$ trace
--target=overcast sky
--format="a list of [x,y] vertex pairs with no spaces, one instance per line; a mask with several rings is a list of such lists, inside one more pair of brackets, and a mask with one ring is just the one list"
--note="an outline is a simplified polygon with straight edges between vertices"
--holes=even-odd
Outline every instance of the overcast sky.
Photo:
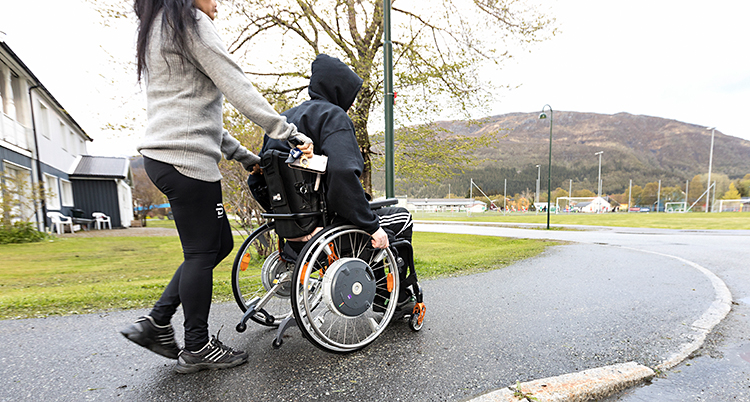
[[[573,111],[612,114],[623,112],[661,117],[706,126],[715,126],[722,133],[750,140],[750,53],[747,49],[750,29],[746,19],[750,12],[750,0],[719,0],[712,2],[689,0],[642,0],[620,1],[584,0],[529,0],[550,8],[557,19],[561,33],[548,41],[530,48],[531,52],[519,54],[513,61],[492,75],[497,83],[520,87],[500,95],[492,108],[493,114],[539,111],[547,103],[556,111]],[[94,140],[88,151],[96,155],[132,155],[142,133],[128,134],[101,130],[104,123],[120,124],[134,117],[143,118],[134,109],[146,106],[133,76],[111,60],[129,61],[133,59],[134,26],[128,21],[119,21],[116,26],[107,28],[98,23],[98,16],[84,0],[0,0],[0,30],[6,33],[6,41],[25,63]]]

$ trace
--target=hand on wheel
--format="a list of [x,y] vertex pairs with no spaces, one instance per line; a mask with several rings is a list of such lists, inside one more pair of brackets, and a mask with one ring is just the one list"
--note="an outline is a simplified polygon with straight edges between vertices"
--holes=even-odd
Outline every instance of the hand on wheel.
[[376,232],[371,235],[372,237],[371,243],[374,248],[384,249],[388,247],[389,243],[388,236],[382,228],[379,228]]

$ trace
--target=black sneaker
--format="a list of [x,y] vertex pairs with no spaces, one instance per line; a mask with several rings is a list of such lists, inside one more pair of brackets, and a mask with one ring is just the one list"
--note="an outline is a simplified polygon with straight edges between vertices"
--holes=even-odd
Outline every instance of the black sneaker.
[[202,349],[196,352],[192,352],[184,349],[180,352],[176,368],[176,372],[184,374],[196,372],[207,369],[214,370],[230,368],[246,363],[248,359],[247,353],[243,351],[236,351],[220,342],[216,334]]
[[171,359],[177,359],[180,350],[175,341],[174,332],[171,324],[164,326],[158,326],[150,316],[143,316],[138,318],[135,322],[124,329],[120,331],[123,336],[137,344],[146,348],[158,354]]

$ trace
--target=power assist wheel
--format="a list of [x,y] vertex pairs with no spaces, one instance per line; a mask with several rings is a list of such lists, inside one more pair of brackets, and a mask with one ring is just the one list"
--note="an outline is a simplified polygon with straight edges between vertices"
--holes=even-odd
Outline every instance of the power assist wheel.
[[232,288],[237,304],[246,315],[237,326],[238,332],[243,332],[246,328],[246,321],[250,319],[262,325],[277,327],[281,321],[292,315],[290,303],[291,281],[294,265],[283,260],[278,252],[279,240],[272,223],[262,225],[257,229],[244,241],[235,258],[232,269]]
[[375,249],[370,246],[371,236],[366,232],[351,225],[327,227],[308,242],[298,258],[293,277],[296,290],[291,293],[292,310],[303,335],[318,347],[329,352],[348,353],[361,349],[373,342],[385,329],[393,316],[396,308],[399,289],[398,263],[390,249]]

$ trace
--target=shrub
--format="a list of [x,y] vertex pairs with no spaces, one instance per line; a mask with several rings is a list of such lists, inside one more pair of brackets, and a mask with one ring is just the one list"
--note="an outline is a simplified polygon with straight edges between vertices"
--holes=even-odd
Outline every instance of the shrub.
[[48,238],[50,236],[45,233],[37,230],[35,224],[28,222],[15,222],[14,224],[1,227],[0,229],[0,244],[23,243],[39,242]]

